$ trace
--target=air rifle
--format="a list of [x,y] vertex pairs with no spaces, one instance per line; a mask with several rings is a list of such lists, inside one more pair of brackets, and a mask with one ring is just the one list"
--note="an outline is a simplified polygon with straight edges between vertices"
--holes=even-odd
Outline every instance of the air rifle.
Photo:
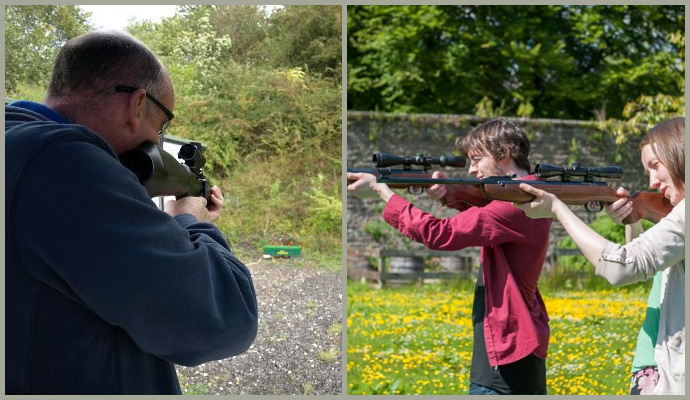
[[[605,182],[595,180],[595,178],[611,178],[618,179],[622,177],[622,168],[617,166],[593,167],[584,167],[576,162],[569,166],[560,166],[549,164],[536,164],[535,175],[541,180],[515,180],[508,176],[489,177],[482,179],[459,179],[451,178],[433,179],[429,177],[405,177],[390,170],[378,169],[377,182],[384,183],[393,188],[407,188],[411,194],[421,194],[425,188],[437,184],[454,185],[454,197],[451,201],[460,201],[473,206],[483,206],[494,200],[524,203],[531,201],[536,197],[519,189],[520,182],[528,184],[555,195],[567,205],[585,205],[586,210],[592,212],[602,211],[604,203],[612,203],[620,198],[616,191]],[[628,197],[633,203],[633,212],[622,221],[626,224],[634,223],[641,219],[657,222],[671,211],[672,205],[661,193],[635,192]],[[559,180],[548,180],[548,178],[556,178]]]
[[188,196],[198,196],[203,197],[210,201],[210,185],[203,172],[202,168],[206,162],[203,153],[203,146],[197,142],[190,142],[181,147],[177,157],[183,161],[182,164],[170,154],[153,143],[145,143],[135,149],[124,152],[119,157],[122,164],[135,173],[140,182],[145,188],[150,197],[167,196],[174,196],[178,199]]
[[[463,167],[467,164],[464,156],[452,156],[426,157],[422,154],[418,154],[414,156],[399,156],[383,153],[375,153],[372,157],[372,161],[374,168],[348,168],[346,172],[353,173],[366,173],[374,175],[378,178],[384,176],[390,176],[398,178],[410,178],[412,179],[425,178],[431,179],[432,174],[429,170],[435,165],[443,167]],[[412,194],[420,194],[423,190],[418,193],[413,193],[414,187],[405,183],[398,184],[391,182],[388,187],[395,188],[407,188]],[[394,169],[388,168],[397,165],[403,166],[402,168]],[[348,185],[354,182],[354,180],[347,180]],[[422,166],[414,170],[413,166]]]

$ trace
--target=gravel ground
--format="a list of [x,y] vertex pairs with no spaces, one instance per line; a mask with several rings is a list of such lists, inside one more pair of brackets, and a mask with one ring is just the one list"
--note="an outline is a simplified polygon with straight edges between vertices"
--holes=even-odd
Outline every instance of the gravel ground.
[[249,350],[242,355],[201,365],[193,368],[178,366],[177,371],[184,394],[263,395],[285,395],[298,394],[337,395],[342,393],[342,272],[329,270],[323,267],[307,266],[301,259],[269,259],[247,264],[252,272],[259,305],[259,326],[257,338]]

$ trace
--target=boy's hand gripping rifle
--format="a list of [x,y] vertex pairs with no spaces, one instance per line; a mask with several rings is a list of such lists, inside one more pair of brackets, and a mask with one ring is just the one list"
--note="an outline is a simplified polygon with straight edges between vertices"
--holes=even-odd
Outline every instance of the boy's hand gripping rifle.
[[145,143],[135,149],[124,152],[119,157],[123,165],[135,173],[140,182],[145,188],[150,197],[167,196],[174,196],[178,199],[188,196],[198,196],[203,197],[210,202],[210,185],[203,172],[202,168],[206,162],[203,153],[203,146],[197,142],[191,142],[181,146],[178,156],[185,163],[181,163],[170,154],[153,143]]

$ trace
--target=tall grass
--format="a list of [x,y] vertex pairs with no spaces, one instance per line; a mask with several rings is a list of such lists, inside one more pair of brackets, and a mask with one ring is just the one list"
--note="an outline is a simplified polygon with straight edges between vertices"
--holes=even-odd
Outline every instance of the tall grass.
[[[203,141],[208,147],[209,170],[228,197],[227,211],[217,223],[233,241],[249,248],[261,248],[273,235],[288,236],[304,247],[305,252],[340,264],[341,244],[341,88],[339,82],[307,75],[298,69],[284,70],[253,68],[232,64],[226,66],[223,74],[219,75],[216,86],[224,88],[217,97],[185,99],[181,97],[179,111],[182,123],[173,130],[177,135]],[[181,88],[182,92],[187,92],[189,88]]]

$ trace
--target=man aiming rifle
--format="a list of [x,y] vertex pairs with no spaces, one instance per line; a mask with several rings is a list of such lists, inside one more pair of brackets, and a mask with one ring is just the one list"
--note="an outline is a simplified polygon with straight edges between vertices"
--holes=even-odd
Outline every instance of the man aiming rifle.
[[177,394],[181,392],[174,364],[192,366],[242,353],[248,349],[256,336],[258,321],[256,294],[249,269],[234,256],[223,234],[212,223],[222,211],[223,195],[217,187],[211,188],[209,199],[194,195],[167,202],[164,213],[155,206],[136,175],[120,163],[118,155],[147,143],[157,143],[173,117],[174,93],[171,77],[157,57],[139,41],[124,32],[96,31],[68,40],[57,56],[48,93],[43,104],[22,101],[6,106],[6,193],[5,394]]

